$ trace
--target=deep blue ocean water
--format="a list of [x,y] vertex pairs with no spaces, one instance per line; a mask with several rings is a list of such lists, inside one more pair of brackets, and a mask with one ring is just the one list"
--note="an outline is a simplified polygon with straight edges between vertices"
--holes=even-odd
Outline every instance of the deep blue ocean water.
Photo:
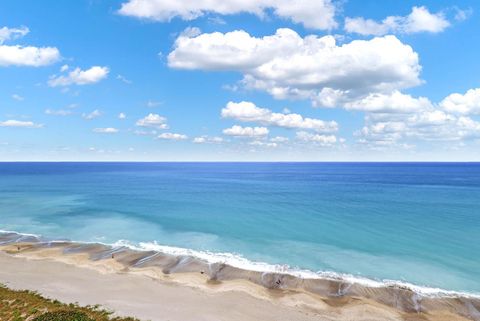
[[397,280],[417,285],[480,294],[480,164],[472,163],[0,163],[0,230],[39,234],[48,238],[111,243],[123,240],[135,245],[148,246],[154,244],[211,252],[231,253],[252,261],[284,265],[304,270],[342,273],[378,280]]

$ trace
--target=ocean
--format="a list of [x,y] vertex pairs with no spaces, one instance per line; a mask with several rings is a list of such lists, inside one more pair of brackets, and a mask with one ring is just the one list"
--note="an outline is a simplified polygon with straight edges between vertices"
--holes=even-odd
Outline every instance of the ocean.
[[312,276],[341,276],[352,280],[408,284],[426,292],[445,290],[480,295],[480,164],[474,163],[0,163],[0,230],[40,235],[48,240],[67,240],[121,245],[197,256],[206,260],[223,261],[243,268],[286,271]]

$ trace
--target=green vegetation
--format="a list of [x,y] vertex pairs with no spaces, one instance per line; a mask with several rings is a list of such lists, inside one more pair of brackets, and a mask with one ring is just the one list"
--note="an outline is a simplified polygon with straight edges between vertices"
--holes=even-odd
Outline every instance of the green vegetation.
[[137,319],[116,317],[112,316],[112,312],[107,311],[102,309],[98,306],[90,306],[82,307],[76,304],[65,304],[58,301],[45,298],[34,292],[30,291],[17,291],[9,289],[4,286],[0,285],[0,320],[3,321],[138,321]]

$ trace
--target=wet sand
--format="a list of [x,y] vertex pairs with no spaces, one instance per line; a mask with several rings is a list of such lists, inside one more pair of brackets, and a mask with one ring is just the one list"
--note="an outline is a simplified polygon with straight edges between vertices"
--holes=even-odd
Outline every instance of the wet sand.
[[76,302],[83,304],[99,304],[119,315],[134,316],[144,320],[168,320],[172,321],[205,320],[270,320],[274,321],[319,320],[406,320],[410,321],[431,320],[447,321],[480,320],[480,303],[478,299],[466,298],[434,298],[422,297],[410,290],[396,287],[370,288],[337,280],[300,279],[290,275],[242,270],[222,264],[208,264],[192,257],[176,257],[156,252],[144,252],[123,248],[113,248],[99,244],[82,244],[67,242],[46,243],[24,238],[7,243],[4,236],[0,252],[0,282],[14,289],[28,289],[37,291],[44,295],[67,303]]

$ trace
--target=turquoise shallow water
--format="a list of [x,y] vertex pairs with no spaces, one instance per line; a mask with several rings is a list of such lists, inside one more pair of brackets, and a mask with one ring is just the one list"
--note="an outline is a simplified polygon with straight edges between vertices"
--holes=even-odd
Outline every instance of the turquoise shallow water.
[[404,163],[0,163],[0,229],[37,234],[53,239],[111,243],[123,240],[131,244],[146,247],[161,245],[213,252],[231,253],[252,261],[283,265],[305,270],[342,273],[378,280],[397,280],[423,286],[480,294],[480,164]]

